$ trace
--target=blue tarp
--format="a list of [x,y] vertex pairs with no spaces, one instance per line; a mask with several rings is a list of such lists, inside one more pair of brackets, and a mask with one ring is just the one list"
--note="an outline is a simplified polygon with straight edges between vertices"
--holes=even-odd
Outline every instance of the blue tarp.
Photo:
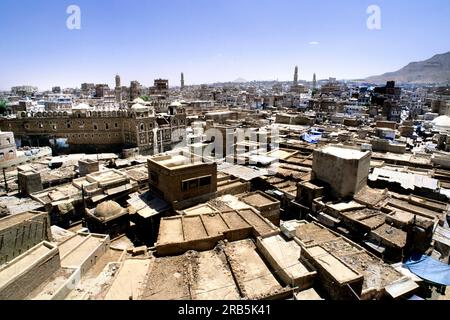
[[402,265],[407,268],[413,273],[421,278],[429,281],[434,283],[443,285],[450,286],[450,265],[445,264],[438,261],[429,256],[424,255],[420,256],[413,256]]
[[302,139],[307,142],[310,143],[319,143],[317,142],[321,139],[321,135],[319,134],[311,134],[305,133],[302,135]]

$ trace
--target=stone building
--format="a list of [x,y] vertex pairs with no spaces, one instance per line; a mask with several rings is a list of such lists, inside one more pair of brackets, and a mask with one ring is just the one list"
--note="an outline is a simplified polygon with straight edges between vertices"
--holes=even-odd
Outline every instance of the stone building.
[[154,82],[154,86],[150,88],[149,89],[149,94],[152,95],[160,95],[167,96],[169,93],[169,84],[168,80],[162,79],[155,79]]
[[125,233],[129,227],[129,217],[128,210],[122,207],[114,201],[106,201],[97,205],[95,209],[90,210],[86,208],[85,225],[89,230],[91,232],[101,234],[109,234],[110,238],[114,238]]
[[177,209],[189,206],[199,202],[208,200],[213,197],[217,189],[217,164],[213,162],[206,163],[180,153],[179,154],[154,156],[148,160],[149,184],[149,189]]
[[312,180],[319,180],[325,183],[331,187],[330,194],[335,197],[340,198],[344,198],[355,194],[367,185],[367,179],[369,172],[371,156],[370,152],[363,152],[352,149],[348,149],[330,146],[322,150],[315,150],[313,153],[313,159],[312,172],[311,176]]
[[18,183],[20,191],[23,195],[29,195],[36,192],[41,191],[43,190],[43,186],[41,177],[40,173],[33,170],[29,170],[31,171],[19,171],[18,174]]
[[122,101],[122,93],[121,80],[119,75],[116,75],[115,80],[115,100],[117,103],[121,103]]
[[169,150],[173,144],[181,141],[185,135],[186,123],[186,117],[184,109],[180,104],[166,105],[162,108],[165,113],[156,114],[154,105],[147,105],[135,104],[131,107],[126,109],[115,108],[107,109],[89,107],[88,105],[79,105],[70,112],[19,112],[16,118],[10,119],[0,118],[0,130],[13,131],[20,144],[39,145],[45,145],[51,139],[65,138],[72,152],[121,152],[123,148],[133,148],[138,147],[141,153],[148,154]]
[[109,91],[109,86],[106,84],[97,84],[95,88],[95,92],[97,93],[94,95],[98,98],[102,98],[106,96]]
[[0,130],[0,163],[8,161],[16,158],[16,146],[13,132],[1,132]]
[[34,246],[43,241],[51,241],[52,239],[50,227],[50,222],[49,215],[45,212],[31,211],[5,217],[0,220],[0,265],[12,260]]
[[132,101],[137,98],[141,95],[141,86],[138,81],[131,81],[130,88],[130,100]]

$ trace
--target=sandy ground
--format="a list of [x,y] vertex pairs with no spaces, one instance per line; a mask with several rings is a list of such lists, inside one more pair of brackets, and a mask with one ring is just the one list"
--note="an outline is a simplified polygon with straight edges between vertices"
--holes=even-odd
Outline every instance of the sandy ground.
[[317,292],[312,288],[296,293],[295,296],[296,300],[323,300]]
[[65,299],[68,300],[96,299],[103,294],[106,293],[105,288],[109,287],[119,267],[119,260],[121,259],[123,251],[108,248],[105,253],[98,258],[96,262],[79,281],[76,286],[68,295]]
[[279,235],[276,235],[262,240],[262,243],[265,247],[271,256],[277,261],[278,265],[282,268],[289,274],[291,278],[295,279],[309,273],[309,271],[303,264],[299,262],[300,253],[301,249],[299,245],[294,241],[287,241]]
[[179,242],[183,242],[184,240],[183,231],[183,227],[180,219],[162,219],[160,225],[159,235],[158,239],[158,243],[162,244],[166,243]]
[[268,205],[272,204],[273,202],[267,198],[258,193],[242,198],[251,205],[259,206]]
[[335,279],[341,283],[344,283],[356,279],[359,275],[355,272],[349,268],[335,257],[319,246],[315,246],[308,249],[309,254],[326,270],[331,274],[332,274]]
[[251,210],[239,210],[240,214],[254,227],[258,234],[263,235],[267,234],[275,230],[271,228],[269,224],[268,224]]
[[192,286],[192,298],[200,300],[239,300],[240,296],[231,272],[228,267],[225,256],[222,252],[214,250],[209,251],[198,253],[198,268],[195,268],[198,276],[196,276]]
[[252,300],[275,294],[282,291],[282,287],[278,281],[273,275],[259,255],[253,242],[249,239],[240,241],[228,243],[225,249],[226,255],[227,255],[234,274],[245,296]]
[[229,225],[231,229],[239,229],[249,227],[249,224],[239,216],[237,212],[231,211],[233,212],[226,212],[222,213],[222,215],[227,224]]
[[225,231],[229,229],[219,214],[211,214],[209,215],[204,215],[202,216],[203,222],[209,235],[209,236],[213,236],[222,234]]
[[338,239],[339,238],[326,229],[321,228],[314,224],[307,224],[299,225],[296,230],[296,235],[305,245],[310,246],[321,243]]
[[147,300],[190,300],[189,283],[189,278],[186,267],[189,262],[186,255],[179,256],[156,258],[149,273],[145,289],[142,295],[142,299]]
[[50,300],[55,293],[67,280],[71,276],[74,269],[69,269],[61,268],[51,276],[51,277],[32,292],[27,299],[31,298],[37,300]]
[[120,268],[116,277],[105,297],[105,300],[139,300],[144,290],[146,278],[150,265],[153,261],[150,259],[129,259],[124,261],[122,267]]
[[387,224],[383,224],[383,225],[372,231],[373,232],[381,237],[389,240],[396,244],[398,247],[403,248],[406,244],[407,237],[407,233],[399,229],[392,227]]
[[184,232],[185,240],[189,241],[191,240],[207,238],[208,236],[201,220],[199,216],[187,216],[183,218],[183,228]]
[[323,248],[337,256],[341,256],[356,253],[361,251],[357,248],[352,245],[346,241],[342,239],[336,239],[338,240],[326,242],[320,245],[323,247]]
[[375,258],[371,256],[365,252],[360,252],[352,255],[342,256],[341,259],[364,276],[363,289],[374,288],[380,289],[393,282],[402,278],[402,274],[401,274],[392,267]]

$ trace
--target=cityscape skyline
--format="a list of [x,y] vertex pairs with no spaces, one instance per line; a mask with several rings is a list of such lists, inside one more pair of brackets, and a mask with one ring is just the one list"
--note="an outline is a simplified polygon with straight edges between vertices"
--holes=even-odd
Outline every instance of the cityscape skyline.
[[[34,85],[42,89],[49,89],[53,86],[78,87],[84,82],[113,84],[115,74],[120,74],[124,85],[135,79],[147,86],[152,85],[154,78],[164,78],[177,87],[180,82],[180,73],[184,72],[186,85],[233,81],[238,78],[259,81],[276,80],[291,81],[295,64],[299,66],[299,79],[311,81],[314,72],[318,78],[358,79],[397,70],[412,61],[419,61],[450,50],[449,41],[442,41],[438,30],[449,30],[450,24],[445,15],[450,5],[447,1],[436,0],[425,3],[412,3],[404,1],[377,1],[381,16],[381,30],[371,30],[366,27],[367,9],[374,2],[349,0],[337,3],[325,1],[238,1],[142,1],[124,5],[124,0],[90,2],[81,0],[75,2],[61,1],[57,4],[49,0],[16,2],[8,0],[0,2],[0,18],[0,34],[5,44],[0,53],[0,90],[7,90],[16,85]],[[81,30],[70,30],[66,27],[67,7],[72,4],[79,6],[81,13]]]
[[[449,0],[432,0],[420,3],[403,0],[68,0],[1,0],[0,9],[0,300],[49,301],[154,301],[148,310],[154,311],[158,301],[177,301],[177,305],[163,304],[163,314],[181,317],[276,316],[288,308],[271,308],[271,301],[283,301],[297,309],[287,314],[305,314],[302,301],[372,301],[389,302],[450,300],[450,83]],[[47,303],[43,315],[53,315]]]

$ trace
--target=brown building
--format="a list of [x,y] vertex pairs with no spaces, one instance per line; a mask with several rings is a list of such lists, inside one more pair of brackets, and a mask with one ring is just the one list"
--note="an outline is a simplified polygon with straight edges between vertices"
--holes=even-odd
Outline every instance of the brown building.
[[170,113],[156,115],[153,105],[145,105],[135,104],[131,108],[125,109],[104,110],[93,108],[87,105],[81,105],[74,107],[71,113],[65,111],[53,112],[20,112],[16,118],[12,119],[0,118],[0,130],[12,131],[20,145],[46,145],[50,139],[65,138],[72,152],[121,152],[123,148],[138,148],[142,154],[152,154],[162,152],[170,149],[172,145],[181,141],[185,134],[186,124],[186,117],[183,106],[171,106]]
[[330,146],[320,150],[313,151],[312,180],[319,180],[330,186],[329,192],[333,197],[342,198],[356,194],[360,190],[367,185],[367,179],[369,172],[371,156],[371,152],[363,152],[356,150]]
[[95,88],[96,93],[96,97],[99,98],[103,98],[109,91],[109,86],[106,84],[97,84]]
[[152,95],[162,95],[167,96],[169,93],[169,84],[168,80],[162,79],[157,79],[155,80],[154,81],[154,86],[150,88],[149,89],[149,94]]
[[209,163],[202,162],[190,156],[187,156],[180,152],[180,154],[154,156],[148,160],[149,184],[150,190],[154,192],[174,207],[178,209],[192,205],[197,202],[209,200],[214,195],[217,190],[217,164],[213,162]]

